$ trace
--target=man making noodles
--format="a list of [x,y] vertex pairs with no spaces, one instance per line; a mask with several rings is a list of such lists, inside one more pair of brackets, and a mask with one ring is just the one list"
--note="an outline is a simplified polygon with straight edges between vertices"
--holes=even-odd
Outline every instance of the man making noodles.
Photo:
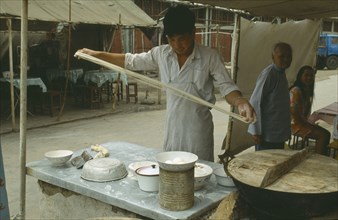
[[[164,27],[163,34],[168,39],[168,44],[157,46],[147,52],[136,54],[127,53],[125,54],[118,54],[92,50],[84,48],[79,51],[127,69],[135,71],[151,71],[158,70],[162,82],[207,101],[215,104],[214,87],[218,88],[220,92],[229,104],[237,106],[240,113],[249,122],[253,122],[256,116],[252,107],[247,99],[243,98],[239,89],[230,78],[226,70],[221,57],[216,50],[204,46],[198,45],[194,42],[195,36],[195,16],[186,6],[179,5],[174,7],[169,8],[163,20]],[[168,90],[166,94],[167,96],[167,111],[164,144],[164,151],[185,151],[193,153],[203,160],[214,161],[214,152],[213,125],[212,116],[209,107],[197,103],[186,99]]]

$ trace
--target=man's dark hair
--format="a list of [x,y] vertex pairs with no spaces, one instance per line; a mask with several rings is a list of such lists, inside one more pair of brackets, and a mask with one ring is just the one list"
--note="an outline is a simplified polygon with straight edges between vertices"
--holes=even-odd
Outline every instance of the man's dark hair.
[[164,18],[163,22],[164,26],[164,30],[163,35],[166,36],[173,36],[179,34],[181,34],[192,33],[195,27],[195,16],[193,12],[187,7],[183,5],[178,5],[169,8]]

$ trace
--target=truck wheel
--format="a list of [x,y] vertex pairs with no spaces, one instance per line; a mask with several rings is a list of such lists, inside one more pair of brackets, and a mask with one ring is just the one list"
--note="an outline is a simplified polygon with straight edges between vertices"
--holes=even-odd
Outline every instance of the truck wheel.
[[320,70],[324,69],[326,65],[325,58],[319,57],[318,56],[317,61],[316,67],[319,71]]
[[336,56],[330,56],[327,58],[326,65],[329,70],[334,70],[338,68],[338,57]]

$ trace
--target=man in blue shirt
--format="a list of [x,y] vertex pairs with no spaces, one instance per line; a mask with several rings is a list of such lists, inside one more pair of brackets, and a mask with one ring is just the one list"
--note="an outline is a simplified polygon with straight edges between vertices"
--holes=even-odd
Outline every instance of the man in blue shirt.
[[257,119],[255,123],[249,125],[248,131],[253,137],[256,146],[256,150],[275,149],[284,149],[284,144],[286,140],[288,140],[291,134],[290,107],[290,102],[288,86],[288,82],[284,71],[291,65],[292,59],[292,49],[290,45],[283,42],[279,42],[273,46],[272,57],[273,63],[268,66],[262,71],[257,80],[256,86],[250,99],[250,102],[255,110]]

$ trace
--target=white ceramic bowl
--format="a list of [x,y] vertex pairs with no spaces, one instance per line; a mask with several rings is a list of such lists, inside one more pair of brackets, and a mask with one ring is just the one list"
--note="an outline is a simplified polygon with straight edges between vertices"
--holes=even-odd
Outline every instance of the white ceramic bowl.
[[46,152],[44,156],[53,164],[51,165],[57,166],[61,166],[65,164],[72,156],[73,155],[73,151],[67,150],[56,150],[52,151]]
[[86,180],[97,182],[105,182],[109,181],[118,180],[124,178],[128,173],[124,164],[119,160],[111,158],[98,158],[87,161],[86,163],[85,163],[82,169],[81,177]]
[[156,155],[156,159],[158,162],[160,167],[163,169],[170,171],[184,171],[193,168],[198,158],[198,156],[194,154],[189,152],[179,151],[169,151],[167,152],[163,152]]
[[217,182],[220,185],[230,187],[234,187],[235,185],[231,177],[226,174],[223,167],[215,169],[213,173],[215,174]]
[[156,165],[152,165],[150,166],[140,167],[135,171],[137,176],[139,186],[141,190],[148,192],[157,192],[159,189],[159,167]]
[[201,163],[197,163],[195,164],[194,173],[194,189],[197,190],[198,190],[205,186],[207,182],[210,178],[213,172],[213,169],[209,166],[205,164]]

